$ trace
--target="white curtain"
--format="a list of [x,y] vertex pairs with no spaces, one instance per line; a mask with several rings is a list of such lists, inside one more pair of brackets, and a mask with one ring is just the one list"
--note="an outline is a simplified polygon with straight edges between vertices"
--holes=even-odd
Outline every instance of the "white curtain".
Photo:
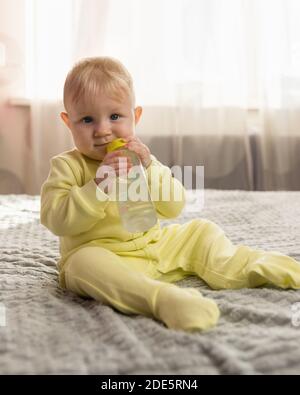
[[260,101],[259,106],[261,121],[261,151],[262,171],[258,176],[257,182],[259,189],[289,189],[300,190],[300,179],[299,175],[300,167],[300,26],[299,22],[300,14],[300,2],[296,0],[267,0],[261,1],[255,0],[256,12],[256,19],[258,23],[257,57],[258,61],[258,78],[260,90]]
[[30,123],[32,137],[31,141],[32,153],[29,165],[31,169],[30,175],[27,181],[27,193],[39,194],[41,185],[46,178],[49,170],[49,162],[51,157],[61,152],[72,148],[72,139],[66,128],[60,119],[59,114],[63,110],[62,95],[62,89],[64,77],[68,70],[72,61],[72,44],[74,40],[74,34],[73,1],[69,0],[60,1],[56,0],[48,1],[26,0],[27,14],[27,59],[27,94],[30,98],[31,124]]
[[[73,146],[70,137],[59,119],[64,78],[73,63],[83,57],[96,56],[112,56],[121,60],[133,75],[138,105],[144,106],[144,114],[136,131],[142,140],[158,147],[160,159],[168,164],[205,165],[205,181],[221,180],[232,173],[243,180],[245,189],[263,188],[285,188],[288,182],[285,178],[294,174],[293,169],[299,165],[299,145],[294,142],[299,140],[297,89],[300,73],[299,61],[300,35],[297,26],[300,15],[300,3],[296,0],[63,0],[28,0],[32,29],[30,35],[35,39],[30,41],[31,76],[29,85],[34,104],[32,110],[32,126],[35,151],[33,158],[34,177],[35,185],[31,193],[38,193],[40,185],[46,176],[50,157]],[[258,118],[256,139],[251,142],[249,134],[249,108],[253,109]],[[261,171],[253,172],[253,141],[255,142],[255,155],[261,166]]]

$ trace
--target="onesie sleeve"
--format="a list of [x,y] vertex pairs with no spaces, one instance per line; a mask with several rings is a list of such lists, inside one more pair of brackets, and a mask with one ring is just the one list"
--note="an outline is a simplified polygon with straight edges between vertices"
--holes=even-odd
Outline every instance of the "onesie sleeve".
[[104,193],[96,184],[93,179],[80,187],[73,171],[67,160],[60,157],[54,157],[51,161],[50,171],[47,179],[43,185],[41,191],[41,210],[40,217],[41,223],[45,226],[57,236],[74,236],[87,231],[92,227],[100,220],[106,216],[105,209],[109,201],[109,196]]
[[148,182],[149,190],[159,218],[162,219],[166,219],[176,218],[181,212],[185,205],[185,190],[181,182],[177,178],[173,177],[172,173],[169,167],[166,166],[159,162],[154,155],[150,155],[152,160],[146,171],[146,174]]

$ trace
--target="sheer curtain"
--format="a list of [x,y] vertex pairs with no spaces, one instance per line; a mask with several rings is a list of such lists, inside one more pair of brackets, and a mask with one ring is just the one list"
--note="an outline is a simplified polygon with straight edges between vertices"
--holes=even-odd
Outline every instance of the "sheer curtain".
[[[295,85],[300,73],[293,57],[296,48],[300,49],[300,36],[296,28],[300,10],[296,0],[196,0],[66,0],[62,2],[55,0],[28,0],[31,23],[29,46],[31,52],[29,68],[31,75],[29,86],[33,100],[32,125],[34,144],[33,168],[35,169],[33,193],[38,193],[41,182],[46,177],[50,156],[72,147],[70,136],[59,119],[64,78],[71,65],[82,57],[97,56],[112,56],[121,60],[129,70],[134,78],[137,101],[145,109],[137,131],[141,139],[153,146],[158,157],[170,165],[205,165],[205,179],[210,181],[226,178],[230,174],[235,174],[243,180],[245,189],[254,189],[254,181],[263,188],[285,188],[284,182],[285,176],[297,163],[297,147],[290,135],[299,136],[298,130],[297,101],[295,97]],[[262,170],[254,180],[252,156],[249,134],[249,107],[254,108],[260,120],[257,139]]]
[[73,7],[74,5],[72,0],[61,1],[57,0],[26,0],[27,12],[26,16],[27,24],[27,95],[30,99],[31,106],[31,160],[28,165],[31,169],[27,184],[27,192],[33,194],[39,194],[41,185],[46,178],[49,170],[49,162],[52,156],[73,147],[70,134],[60,119],[59,113],[63,110],[62,93],[64,78],[72,62],[72,46],[75,41],[74,33],[75,29],[75,23]]
[[257,16],[259,36],[257,44],[258,60],[258,78],[260,90],[260,100],[259,107],[261,122],[261,151],[262,171],[258,175],[258,188],[267,190],[278,189],[300,189],[300,180],[299,176],[300,166],[300,26],[299,22],[300,14],[300,2],[296,0],[255,0]]

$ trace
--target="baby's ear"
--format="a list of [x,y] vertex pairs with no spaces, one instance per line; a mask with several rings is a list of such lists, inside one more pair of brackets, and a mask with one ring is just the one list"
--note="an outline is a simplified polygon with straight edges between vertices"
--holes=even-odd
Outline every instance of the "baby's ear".
[[139,121],[142,114],[142,107],[138,106],[139,107],[136,107],[134,111],[135,115],[135,123],[136,125]]
[[61,112],[60,115],[61,118],[68,128],[70,128],[70,121],[67,113],[65,112]]

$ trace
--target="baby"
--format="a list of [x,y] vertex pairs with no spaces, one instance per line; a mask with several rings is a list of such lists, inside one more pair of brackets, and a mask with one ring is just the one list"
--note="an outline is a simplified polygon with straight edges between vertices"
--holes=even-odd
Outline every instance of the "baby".
[[[132,79],[125,67],[115,59],[107,57],[86,58],[75,65],[68,75],[64,87],[64,104],[66,112],[62,112],[61,117],[69,129],[73,137],[75,148],[52,158],[50,172],[41,190],[41,223],[60,238],[59,280],[61,286],[83,297],[91,297],[126,314],[141,314],[162,321],[168,328],[189,331],[210,329],[216,325],[219,317],[218,307],[213,300],[203,297],[197,289],[179,287],[172,283],[191,275],[197,275],[213,289],[238,289],[244,287],[254,287],[270,284],[283,288],[300,289],[300,267],[298,261],[277,252],[258,251],[242,245],[234,246],[219,226],[206,219],[195,219],[183,224],[174,224],[161,228],[159,219],[177,218],[185,204],[183,185],[172,175],[171,170],[157,159],[135,134],[135,128],[141,117],[142,107],[136,106]],[[171,183],[170,200],[153,200],[158,219],[155,226],[143,233],[130,233],[122,227],[116,202],[110,198],[110,188],[102,187],[104,178],[96,176],[102,166],[109,166],[114,170],[116,178],[124,169],[127,173],[131,165],[129,160],[119,161],[122,153],[118,151],[106,153],[106,145],[117,138],[124,138],[127,148],[138,155],[144,168],[151,195],[161,191],[164,184]],[[178,191],[182,192],[182,200],[173,198]]]

